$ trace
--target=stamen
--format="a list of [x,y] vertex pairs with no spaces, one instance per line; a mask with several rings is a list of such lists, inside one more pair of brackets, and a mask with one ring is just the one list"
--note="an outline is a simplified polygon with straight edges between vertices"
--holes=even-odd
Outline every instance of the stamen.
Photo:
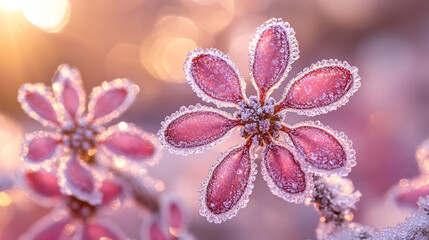
[[276,138],[280,136],[279,130],[282,128],[281,121],[285,116],[282,114],[275,114],[275,101],[273,98],[269,98],[261,104],[256,96],[251,96],[248,101],[244,101],[239,104],[241,108],[233,115],[242,121],[244,126],[241,130],[241,136],[245,138],[252,136],[253,143],[257,145],[262,145],[268,141],[270,141],[270,138]]

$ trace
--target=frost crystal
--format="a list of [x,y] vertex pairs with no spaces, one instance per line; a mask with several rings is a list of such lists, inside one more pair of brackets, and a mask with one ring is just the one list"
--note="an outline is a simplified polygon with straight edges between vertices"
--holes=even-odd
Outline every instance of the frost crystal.
[[385,228],[379,231],[375,232],[371,239],[390,240],[414,239],[419,240],[424,240],[429,239],[429,196],[424,197],[420,199],[418,203],[419,209],[413,213],[411,217],[406,218],[404,222],[397,225],[398,226]]
[[353,217],[353,215],[350,210],[355,208],[355,204],[359,199],[361,195],[360,191],[355,191],[351,180],[335,176],[328,178],[314,176],[314,184],[315,188],[312,201],[321,216],[321,221],[317,230],[316,231],[318,239],[325,239],[325,237],[342,230],[348,228]]
[[[233,116],[216,109],[200,106],[184,108],[165,119],[158,134],[162,144],[173,153],[186,154],[200,152],[225,140],[233,128],[239,127],[244,143],[228,151],[212,166],[208,176],[202,183],[200,213],[211,222],[219,223],[235,216],[238,210],[246,206],[253,184],[255,160],[253,146],[265,147],[262,169],[263,176],[273,193],[287,201],[298,203],[311,196],[312,184],[311,173],[327,176],[334,175],[346,176],[355,164],[355,154],[351,143],[343,133],[335,131],[317,122],[307,122],[291,126],[282,123],[285,113],[290,112],[312,116],[334,110],[347,102],[349,97],[360,87],[360,78],[355,67],[337,60],[323,60],[307,68],[289,83],[281,100],[277,102],[269,95],[279,87],[290,71],[292,63],[298,59],[299,55],[298,43],[293,28],[281,19],[271,19],[258,28],[249,45],[250,69],[250,80],[257,91],[258,95],[247,98],[245,94],[245,83],[242,76],[228,55],[214,49],[197,49],[189,53],[185,61],[184,68],[186,78],[194,91],[205,101],[214,103],[219,107],[234,107],[239,108]],[[285,136],[286,142],[280,143],[281,135]]]
[[[403,179],[388,192],[389,200],[399,206],[403,206],[417,208],[412,215],[394,227],[387,227],[379,230],[352,222],[350,222],[352,218],[346,218],[350,214],[349,209],[353,208],[353,203],[357,201],[359,197],[358,194],[350,192],[350,183],[341,185],[328,183],[331,181],[315,181],[315,187],[320,190],[315,192],[315,196],[313,200],[322,217],[318,228],[316,232],[318,239],[339,240],[369,239],[376,240],[406,240],[411,239],[424,240],[429,239],[429,179],[427,168],[428,165],[429,147],[427,139],[423,144],[419,146],[416,152],[417,161],[420,169],[421,175],[411,180]],[[339,191],[344,193],[344,197],[335,197]],[[338,186],[344,186],[339,189],[344,189],[338,191]],[[335,221],[327,221],[327,219],[332,219]],[[348,191],[350,195],[345,195]],[[325,207],[331,205],[335,207]],[[316,198],[317,194],[321,196]]]

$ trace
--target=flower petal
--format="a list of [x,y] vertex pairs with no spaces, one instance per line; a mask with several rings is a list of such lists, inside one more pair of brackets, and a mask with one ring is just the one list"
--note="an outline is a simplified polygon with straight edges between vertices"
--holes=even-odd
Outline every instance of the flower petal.
[[60,127],[62,119],[61,114],[61,110],[57,104],[56,104],[50,88],[42,84],[38,83],[36,84],[25,84],[20,87],[18,94],[18,100],[21,104],[21,106],[26,113],[31,117],[38,121],[45,126]]
[[211,222],[220,223],[235,216],[239,210],[247,205],[248,200],[253,188],[253,183],[257,171],[256,170],[255,156],[251,152],[250,145],[248,144],[236,147],[223,154],[216,163],[212,165],[209,176],[203,181],[200,191],[201,195],[200,202],[201,207],[200,212],[201,216],[206,216],[208,221]]
[[123,240],[127,239],[123,233],[116,227],[112,224],[108,224],[97,221],[91,221],[91,222],[84,224],[83,227],[82,234],[79,239],[82,240],[98,240],[102,239],[117,240]]
[[58,146],[60,145],[60,137],[58,134],[54,133],[39,131],[41,132],[34,132],[25,136],[25,140],[23,146],[21,155],[21,159],[30,167],[35,170],[43,166],[47,166],[57,159],[59,150]]
[[83,201],[85,201],[91,204],[96,205],[101,203],[102,199],[101,193],[98,190],[101,183],[97,180],[99,179],[95,176],[95,172],[90,170],[83,161],[77,158],[78,157],[74,154],[68,157],[64,157],[60,160],[59,173],[58,171],[59,183],[60,187],[63,194],[68,195],[72,195]]
[[161,209],[162,217],[166,223],[170,231],[170,233],[176,237],[183,236],[181,235],[185,233],[188,222],[188,218],[185,211],[183,206],[183,202],[177,197],[169,195],[163,198],[162,205]]
[[186,78],[194,91],[206,102],[213,102],[219,107],[233,106],[238,107],[238,104],[245,99],[245,83],[236,66],[230,59],[229,55],[223,53],[216,49],[203,49],[199,48],[189,53],[185,61],[184,69],[186,76]]
[[85,109],[85,95],[81,78],[79,71],[75,68],[73,68],[66,64],[63,64],[58,67],[56,72],[52,80],[53,82],[53,90],[57,101],[61,103],[64,107],[65,111],[68,115],[68,116],[76,121],[81,116]]
[[250,56],[250,63],[251,79],[254,86],[262,100],[269,96],[271,92],[279,86],[286,77],[291,68],[292,63],[299,58],[299,54],[298,43],[295,37],[295,33],[292,27],[281,19],[272,18],[266,22],[257,29],[256,33],[251,39],[249,48]]
[[63,196],[60,190],[57,177],[55,175],[45,171],[39,170],[40,171],[25,170],[22,177],[23,182],[26,188],[30,189],[31,191],[44,198],[55,198]]
[[186,155],[190,153],[196,153],[212,147],[225,140],[229,135],[232,129],[240,124],[229,114],[216,109],[198,105],[196,106],[182,107],[179,111],[166,118],[162,125],[161,129],[158,133],[161,143],[171,151],[169,152]]
[[142,229],[141,235],[141,239],[152,240],[170,240],[168,232],[165,228],[165,227],[160,221],[160,217],[157,215],[151,214],[147,220],[146,220]]
[[429,175],[429,139],[427,139],[420,145],[419,145],[416,151],[416,158],[419,168],[419,169],[422,174]]
[[102,124],[110,121],[115,118],[119,116],[125,111],[126,111],[133,102],[139,90],[138,86],[134,84],[130,81],[126,79],[116,79],[110,82],[105,82],[99,87],[94,88],[89,98],[88,111],[88,118],[94,122],[94,124]]
[[108,128],[98,139],[103,149],[114,158],[120,158],[116,161],[129,161],[131,165],[136,164],[143,166],[146,164],[152,166],[160,159],[162,150],[157,137],[144,131],[130,123],[121,122],[117,125]]
[[120,198],[120,196],[124,194],[124,192],[123,185],[118,182],[114,180],[107,179],[103,181],[102,181],[101,185],[99,189],[102,195],[102,204],[105,205],[110,203],[114,200]]
[[72,219],[68,215],[66,211],[58,211],[43,218],[34,224],[24,235],[19,238],[19,240],[59,240],[57,239],[67,240],[71,239],[74,232],[74,228],[72,224]]
[[348,102],[349,97],[353,95],[360,86],[360,79],[357,68],[351,66],[346,62],[342,62],[330,59],[318,62],[305,69],[295,78],[290,82],[283,95],[283,98],[280,102],[277,107],[280,110],[292,111],[302,115],[312,116],[322,114],[334,110]]
[[298,124],[292,127],[288,134],[296,148],[304,157],[304,161],[301,162],[303,169],[307,169],[313,172],[327,176],[334,174],[338,174],[342,176],[347,176],[352,167],[356,165],[355,156],[355,151],[352,147],[352,143],[343,132],[337,132],[326,126],[324,126],[319,122],[313,122],[310,121]]
[[306,198],[311,197],[312,191],[312,184],[311,177],[304,173],[297,159],[299,155],[295,152],[291,152],[287,147],[273,143],[271,143],[266,148],[264,152],[262,164],[262,174],[270,189],[273,194],[287,201],[297,203],[303,202]]
[[402,179],[399,184],[394,186],[393,188],[389,190],[389,198],[394,201],[392,202],[396,205],[400,207],[410,208],[417,209],[418,207],[418,202],[419,198],[423,198],[429,194],[429,176],[425,175],[420,176],[410,180],[406,179]]

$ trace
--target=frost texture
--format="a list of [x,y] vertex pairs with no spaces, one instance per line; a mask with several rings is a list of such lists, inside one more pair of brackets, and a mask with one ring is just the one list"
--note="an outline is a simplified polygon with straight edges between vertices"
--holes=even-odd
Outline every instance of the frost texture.
[[351,227],[351,221],[354,217],[350,210],[355,208],[355,203],[359,200],[361,193],[355,190],[351,180],[335,176],[328,178],[314,176],[314,181],[315,189],[313,193],[313,197],[312,202],[321,216],[319,226],[316,232],[318,239],[323,239],[337,232],[340,232]]
[[[291,64],[299,57],[298,43],[293,28],[281,19],[271,19],[258,28],[249,45],[250,69],[250,80],[259,94],[248,98],[245,94],[245,83],[237,68],[228,55],[214,49],[197,49],[189,53],[184,65],[186,77],[193,90],[205,101],[214,103],[219,107],[235,106],[239,109],[232,116],[220,110],[199,106],[182,107],[179,111],[166,118],[158,134],[162,144],[173,153],[186,155],[199,152],[212,147],[225,140],[233,128],[237,127],[241,128],[241,136],[244,140],[243,147],[252,145],[263,147],[279,141],[285,134],[287,147],[295,159],[293,165],[288,155],[282,155],[270,164],[263,164],[262,172],[272,192],[285,200],[298,203],[311,193],[312,187],[311,178],[305,177],[305,182],[302,177],[313,173],[326,176],[337,174],[343,176],[347,175],[355,164],[354,150],[344,133],[339,133],[316,122],[307,122],[292,127],[282,124],[285,113],[289,111],[311,116],[333,110],[346,103],[348,99],[360,86],[360,78],[355,67],[337,60],[323,60],[306,69],[288,84],[282,101],[276,102],[270,95],[284,80],[291,68]],[[202,184],[200,213],[210,221],[219,223],[236,215],[237,211],[246,205],[251,191],[246,184],[253,171],[249,172],[249,166],[256,166],[252,158],[246,165],[246,171],[242,170],[239,174],[233,164],[221,163],[223,158],[237,148],[233,148],[226,153],[215,163]],[[213,197],[218,190],[216,185],[222,186],[222,192],[231,193],[230,198]],[[304,143],[298,135],[307,135],[311,140]],[[220,184],[217,176],[220,171],[225,177]],[[305,134],[300,129],[311,129]],[[297,168],[302,169],[302,173],[298,174]]]
[[209,176],[205,178],[201,185],[200,193],[201,193],[200,202],[201,206],[200,211],[201,216],[206,216],[209,222],[220,223],[235,216],[240,209],[245,207],[249,201],[249,197],[254,187],[253,182],[257,173],[255,160],[256,156],[252,152],[252,147],[248,145],[242,145],[231,149],[227,152],[222,154],[218,161],[214,163],[209,171]]
[[251,80],[261,99],[265,99],[265,96],[268,97],[274,89],[278,88],[281,83],[283,82],[291,68],[292,63],[299,58],[299,52],[298,43],[295,37],[295,31],[286,21],[286,23],[281,19],[277,19],[273,18],[265,23],[257,29],[256,33],[251,38],[249,46],[250,68]]
[[199,48],[189,53],[185,61],[184,69],[188,82],[197,95],[207,102],[213,102],[219,107],[228,107],[233,106],[237,107],[239,102],[243,101],[245,98],[245,83],[235,64],[231,60],[229,55],[223,53],[216,49],[208,49],[206,50]]
[[[389,192],[390,201],[394,202],[400,206],[404,206],[417,208],[412,215],[394,227],[388,227],[378,230],[371,227],[352,222],[353,216],[349,209],[354,209],[354,205],[359,199],[360,193],[354,190],[353,186],[350,180],[333,177],[329,178],[315,177],[315,190],[312,201],[319,212],[321,216],[319,225],[316,231],[317,239],[340,240],[369,239],[378,240],[388,240],[429,239],[429,197],[427,188],[428,184],[427,177],[425,169],[421,169],[422,175],[411,181],[405,179],[400,181],[399,185],[393,187]],[[423,163],[427,158],[426,152],[427,146],[424,142],[417,150],[416,156],[420,168],[427,165]]]
[[417,211],[413,212],[411,216],[407,218],[401,223],[394,227],[389,227],[378,230],[374,230],[373,228],[353,223],[349,224],[346,228],[334,233],[331,235],[319,239],[338,240],[370,239],[373,240],[407,240],[411,239],[416,240],[425,240],[429,238],[429,195],[424,198],[421,198],[418,204],[419,208]]
[[342,62],[336,59],[323,60],[311,65],[309,68],[306,68],[293,79],[289,83],[284,92],[283,97],[278,104],[278,108],[286,112],[288,111],[295,112],[301,115],[313,116],[323,114],[334,110],[347,103],[349,98],[357,91],[361,84],[357,68],[349,65],[346,61]]
[[322,125],[319,121],[314,122],[310,121],[306,121],[292,126],[288,136],[290,140],[301,153],[305,160],[302,163],[303,168],[311,172],[319,174],[319,175],[328,176],[335,174],[342,176],[346,176],[356,164],[356,152],[352,147],[352,143],[343,132],[337,132],[327,126]]
[[270,189],[273,194],[284,199],[285,200],[291,202],[300,203],[311,196],[313,189],[312,177],[307,173],[303,172],[298,161],[299,155],[290,151],[291,147],[288,147],[272,143],[266,147],[263,157],[262,164],[262,174]]
[[414,239],[417,240],[424,240],[429,238],[429,196],[425,197],[420,199],[418,203],[419,208],[420,209],[413,213],[411,217],[406,218],[405,221],[392,228],[388,227],[376,232],[371,239],[390,240]]

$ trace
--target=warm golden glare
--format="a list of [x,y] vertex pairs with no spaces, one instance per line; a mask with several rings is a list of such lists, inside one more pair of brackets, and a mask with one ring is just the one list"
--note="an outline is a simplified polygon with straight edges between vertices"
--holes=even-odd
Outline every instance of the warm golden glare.
[[179,82],[184,80],[185,76],[183,72],[183,62],[186,57],[188,52],[197,48],[197,44],[193,40],[186,38],[173,38],[166,44],[164,52],[162,58],[162,62],[165,70],[169,76],[173,79]]
[[115,159],[115,163],[114,161],[116,167],[121,168],[125,167],[126,162],[124,161],[126,160],[120,159]]
[[0,192],[0,205],[1,207],[5,207],[9,206],[12,202],[12,200],[10,196],[6,193],[4,192]]
[[183,64],[188,52],[197,48],[197,44],[193,39],[182,37],[162,36],[166,34],[155,34],[145,42],[141,49],[140,54],[141,62],[151,75],[159,79],[171,82],[183,83],[186,82],[185,76],[183,72]]
[[176,237],[179,237],[180,236],[180,232],[178,228],[176,228],[170,227],[169,230],[172,235]]
[[23,13],[26,19],[36,26],[43,30],[47,32],[57,32],[61,30],[67,23],[69,19],[71,9],[70,4],[67,0],[26,0],[23,2],[22,9]]
[[353,213],[348,213],[350,214],[347,214],[344,216],[345,220],[350,222],[351,221],[352,221],[354,217]]
[[[211,33],[216,33],[222,30],[229,25],[232,21],[234,17],[235,11],[235,0],[216,0],[218,1],[210,0],[196,0],[192,1],[182,0],[183,4],[189,9],[190,17],[202,28],[207,31]],[[198,9],[198,11],[193,11],[193,9]]]
[[0,8],[7,11],[17,11],[21,9],[23,2],[23,0],[0,0]]
[[128,127],[127,123],[122,121],[121,123],[120,121],[119,125],[118,123],[120,131],[125,131]]

